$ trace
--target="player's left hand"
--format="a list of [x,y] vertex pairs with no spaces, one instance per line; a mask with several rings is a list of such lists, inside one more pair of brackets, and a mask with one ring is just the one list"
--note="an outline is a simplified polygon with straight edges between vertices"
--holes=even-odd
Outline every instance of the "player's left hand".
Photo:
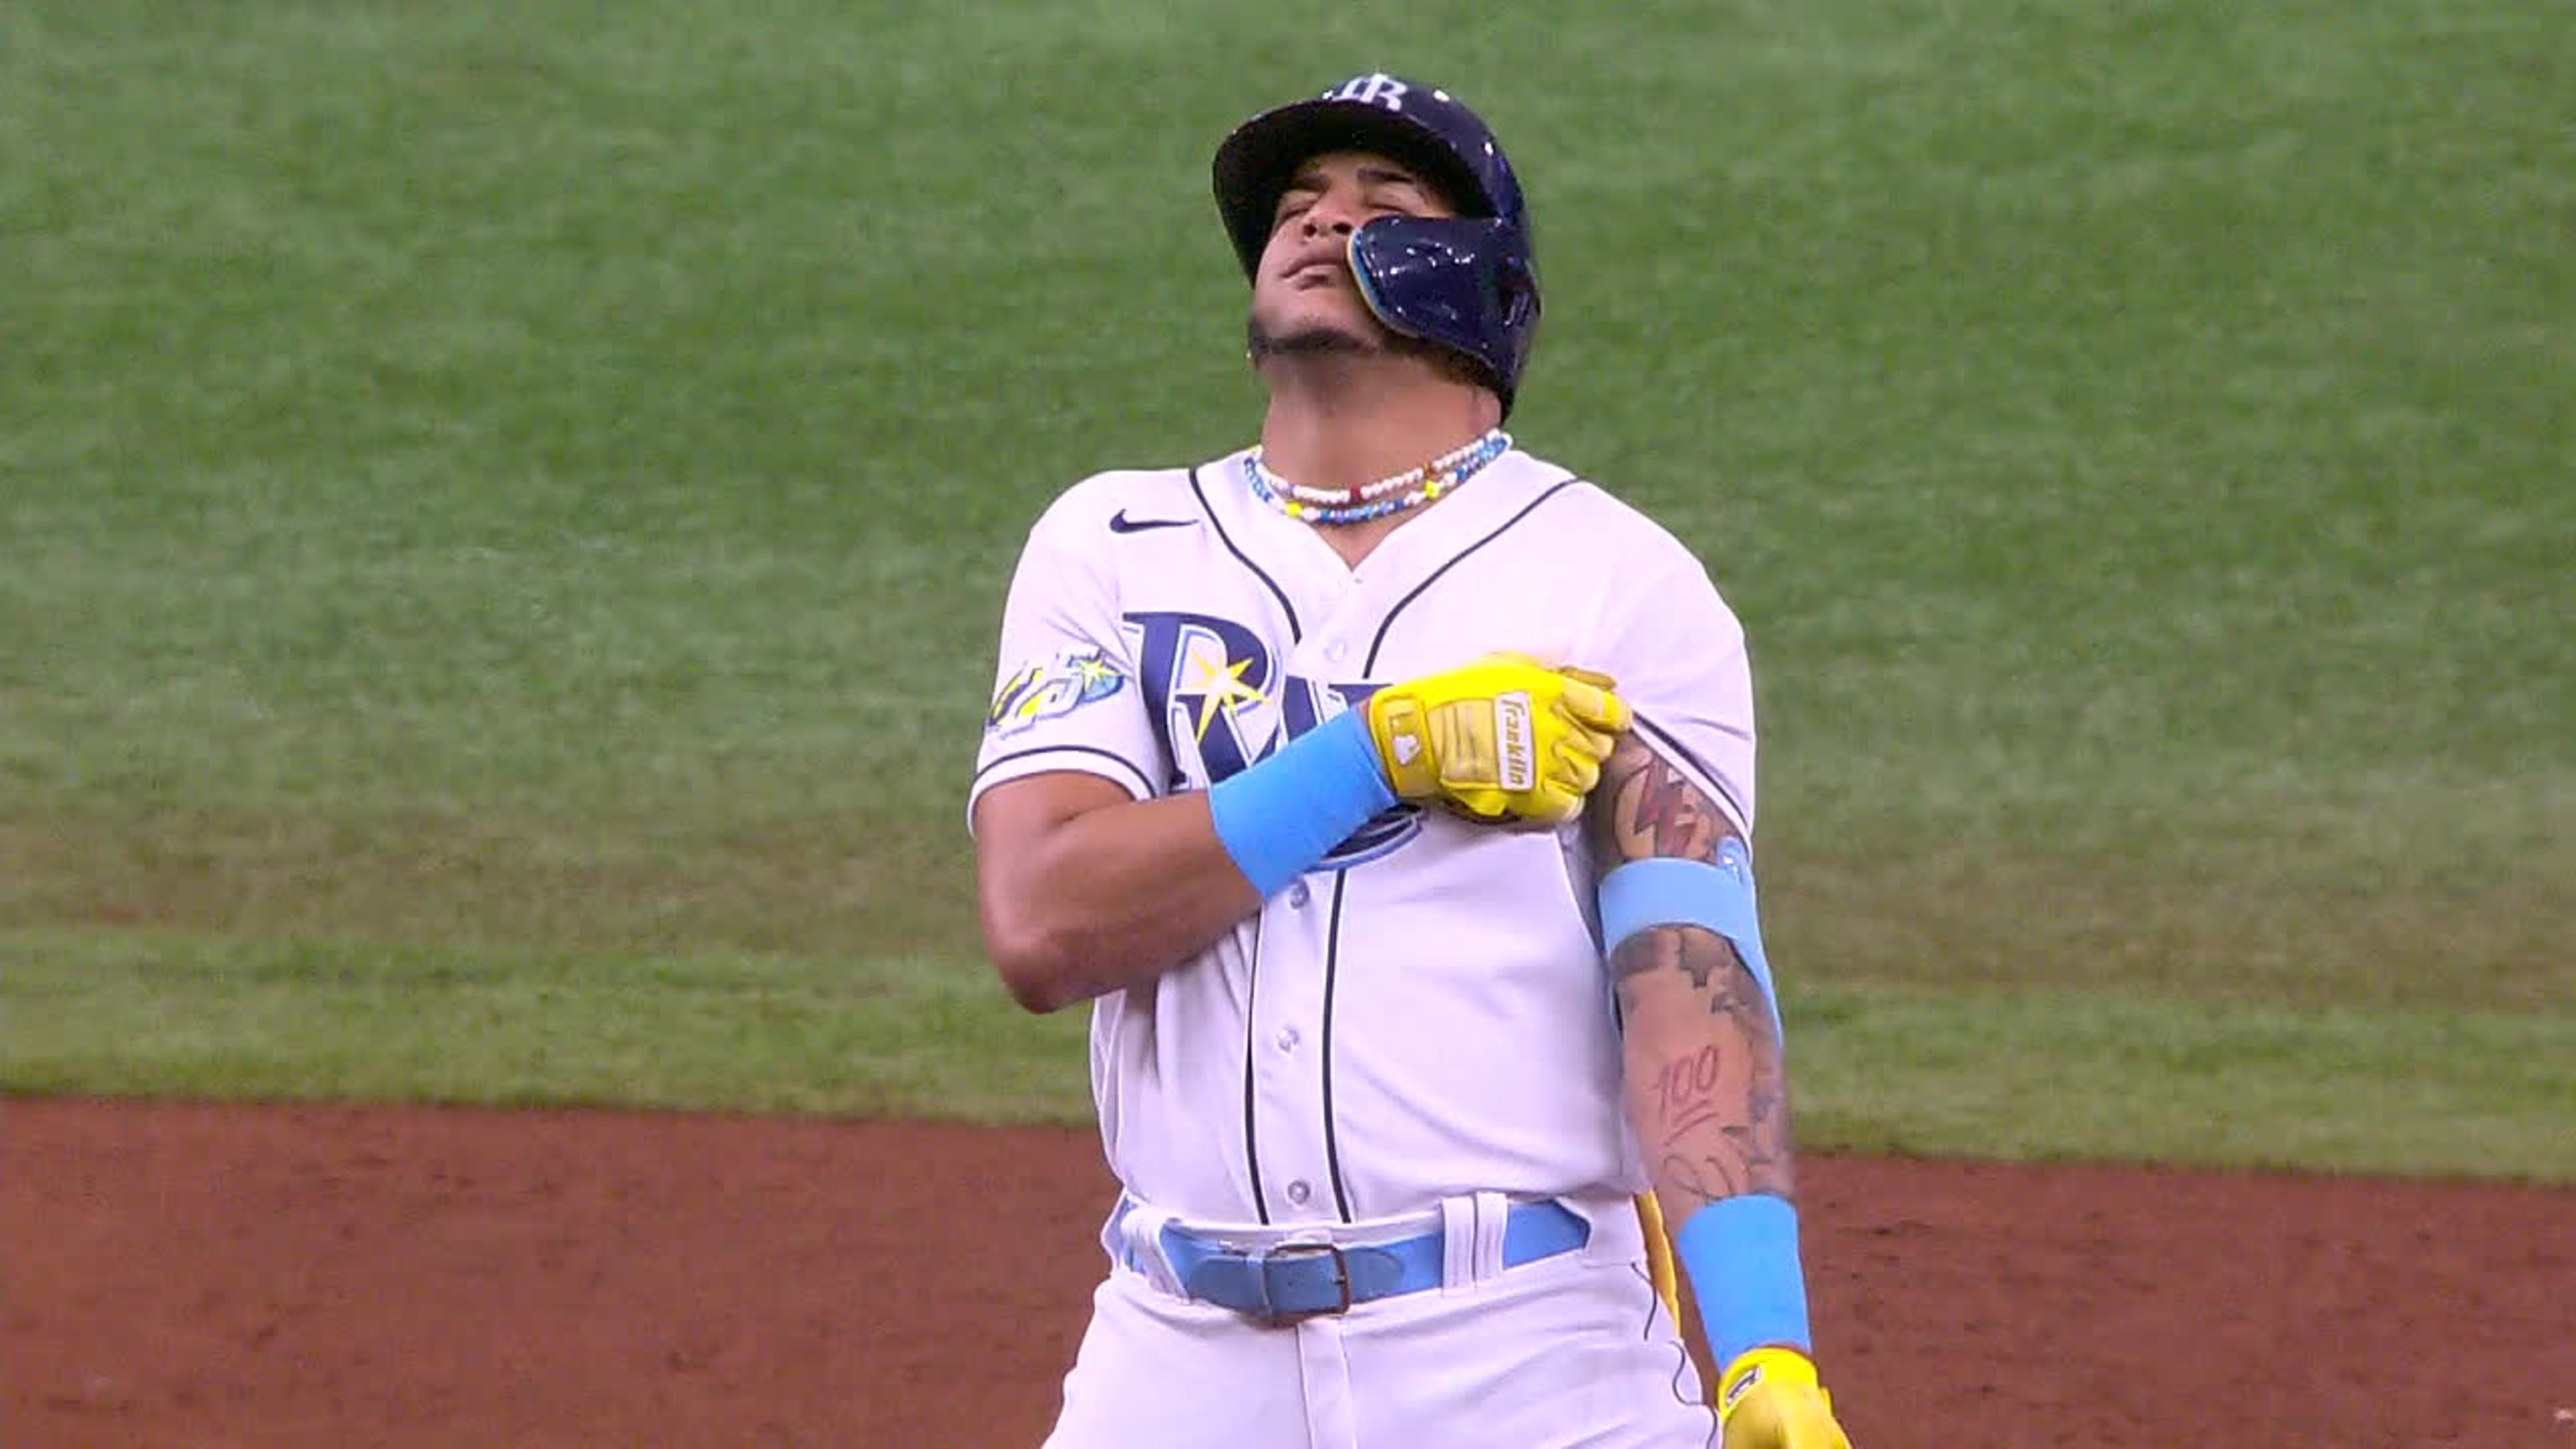
[[1583,669],[1550,667],[1527,655],[1498,651],[1460,667],[1381,688],[1365,703],[1367,721],[1390,785],[1400,799],[1437,802],[1472,821],[1560,825],[1578,818],[1617,737],[1632,721],[1609,676]]
[[1805,1355],[1789,1348],[1767,1347],[1750,1350],[1736,1357],[1720,1374],[1720,1411],[1724,1449],[1851,1449],[1850,1439],[1832,1415],[1830,1396],[1820,1385],[1814,1363]]

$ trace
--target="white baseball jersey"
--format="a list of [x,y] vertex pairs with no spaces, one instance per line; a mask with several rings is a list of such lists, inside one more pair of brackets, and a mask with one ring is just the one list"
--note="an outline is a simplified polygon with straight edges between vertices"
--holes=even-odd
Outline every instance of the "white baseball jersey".
[[[1078,770],[1116,781],[1138,799],[1207,788],[1386,685],[1504,649],[1613,674],[1644,735],[1750,831],[1754,809],[1754,715],[1743,631],[1699,561],[1660,525],[1568,471],[1515,450],[1393,532],[1354,570],[1305,524],[1278,514],[1249,489],[1239,453],[1193,469],[1101,473],[1068,490],[1033,527],[1005,608],[998,680],[972,791],[1043,771]],[[1531,1196],[1643,1191],[1647,1183],[1622,1107],[1619,1045],[1593,920],[1593,875],[1579,831],[1484,827],[1402,804],[1367,825],[1199,957],[1154,981],[1094,1003],[1092,1086],[1109,1166],[1139,1198],[1193,1219],[1247,1223],[1333,1222],[1397,1215],[1476,1190]]]

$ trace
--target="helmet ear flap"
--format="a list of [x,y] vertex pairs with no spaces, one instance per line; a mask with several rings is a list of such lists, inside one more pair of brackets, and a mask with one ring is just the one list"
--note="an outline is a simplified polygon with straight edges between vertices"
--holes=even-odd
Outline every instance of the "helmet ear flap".
[[1364,301],[1389,329],[1461,354],[1498,394],[1508,415],[1539,314],[1539,292],[1521,228],[1495,218],[1432,218],[1389,216],[1368,221],[1353,234],[1349,253]]

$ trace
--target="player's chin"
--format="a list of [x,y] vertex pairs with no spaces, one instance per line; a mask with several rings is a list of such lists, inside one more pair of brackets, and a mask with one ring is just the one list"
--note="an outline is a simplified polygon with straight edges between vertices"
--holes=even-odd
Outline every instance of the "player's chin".
[[1384,350],[1388,334],[1371,319],[1363,319],[1323,307],[1302,307],[1273,313],[1256,310],[1250,320],[1247,342],[1249,354],[1257,361],[1265,358],[1373,354]]

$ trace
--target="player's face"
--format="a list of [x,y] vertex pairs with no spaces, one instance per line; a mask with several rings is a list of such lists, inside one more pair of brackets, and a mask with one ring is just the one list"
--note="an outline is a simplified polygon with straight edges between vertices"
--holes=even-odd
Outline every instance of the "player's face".
[[1380,155],[1336,151],[1306,161],[1280,197],[1254,283],[1250,332],[1254,354],[1338,351],[1364,352],[1382,349],[1389,335],[1364,302],[1350,268],[1348,249],[1351,234],[1364,222],[1388,215],[1442,217],[1454,214],[1423,176]]

